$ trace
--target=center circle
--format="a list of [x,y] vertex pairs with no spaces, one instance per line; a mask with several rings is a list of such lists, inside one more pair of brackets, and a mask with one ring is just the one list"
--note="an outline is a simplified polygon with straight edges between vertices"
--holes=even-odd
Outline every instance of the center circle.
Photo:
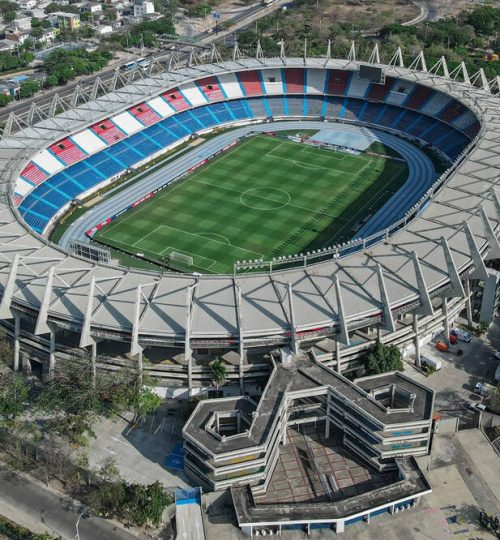
[[290,195],[285,191],[278,188],[265,187],[261,188],[253,188],[246,191],[240,195],[240,202],[246,207],[257,210],[274,210],[285,207],[290,203],[291,199]]

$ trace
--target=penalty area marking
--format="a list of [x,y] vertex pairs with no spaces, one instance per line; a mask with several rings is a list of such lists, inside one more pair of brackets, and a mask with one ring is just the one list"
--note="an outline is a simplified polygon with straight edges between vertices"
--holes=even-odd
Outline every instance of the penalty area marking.
[[[252,188],[240,194],[240,203],[244,206],[249,208],[261,211],[272,210],[277,210],[289,205],[291,201],[291,197],[289,193],[283,190],[278,188],[268,187],[263,187],[259,188]],[[267,201],[271,201],[278,204],[276,206],[269,207],[265,205],[260,206],[252,204],[249,204],[244,201],[245,196],[261,199]],[[258,192],[259,191],[275,191],[282,194],[286,196],[286,201],[282,202],[271,199],[267,196],[257,194],[252,192]]]

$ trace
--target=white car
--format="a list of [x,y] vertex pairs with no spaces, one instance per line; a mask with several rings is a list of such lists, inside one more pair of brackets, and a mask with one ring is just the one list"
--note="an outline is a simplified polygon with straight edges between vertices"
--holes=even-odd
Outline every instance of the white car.
[[459,340],[464,342],[467,343],[471,342],[472,338],[471,334],[468,332],[459,328],[454,328],[456,329],[452,329],[451,334],[456,336]]
[[486,410],[486,406],[484,404],[475,402],[470,402],[467,404],[467,408],[474,411],[484,411]]

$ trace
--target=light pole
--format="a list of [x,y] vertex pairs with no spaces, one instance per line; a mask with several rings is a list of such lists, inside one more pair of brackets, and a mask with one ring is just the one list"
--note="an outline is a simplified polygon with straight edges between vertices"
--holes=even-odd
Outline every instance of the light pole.
[[79,515],[75,525],[76,529],[76,533],[75,538],[78,540],[80,540],[79,529],[79,525],[81,518],[86,516],[87,511],[84,509]]

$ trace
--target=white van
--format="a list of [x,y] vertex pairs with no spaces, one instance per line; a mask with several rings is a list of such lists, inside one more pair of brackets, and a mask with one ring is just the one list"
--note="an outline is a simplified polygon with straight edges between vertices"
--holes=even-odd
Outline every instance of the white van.
[[437,371],[441,369],[442,367],[442,363],[440,359],[433,357],[429,355],[421,355],[420,358],[421,365],[427,367],[433,368]]

